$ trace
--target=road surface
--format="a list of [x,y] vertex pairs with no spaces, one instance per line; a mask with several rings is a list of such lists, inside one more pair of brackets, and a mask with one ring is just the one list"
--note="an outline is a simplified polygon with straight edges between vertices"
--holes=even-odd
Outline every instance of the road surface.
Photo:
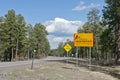
[[[27,60],[29,61],[24,61],[10,62],[1,62],[0,65],[0,73],[4,73],[12,70],[26,68],[31,68],[32,60]],[[65,57],[53,57],[49,56],[49,57],[42,59],[35,59],[34,62],[34,66],[32,67],[36,66],[40,66],[41,65],[54,63],[56,61],[60,61],[68,59]]]
[[[0,65],[0,80],[119,80],[117,79],[112,77],[112,76],[104,74],[104,73],[97,72],[93,72],[81,67],[80,68],[78,67],[73,66],[75,65],[70,64],[58,63],[58,61],[62,61],[66,62],[66,59],[69,59],[65,57],[46,57],[48,58],[40,59],[35,59],[34,62],[34,67],[40,67],[33,70],[34,72],[29,71],[29,70],[26,70],[26,68],[31,68],[31,66],[32,60],[26,61],[9,62],[1,62]],[[17,73],[16,71],[15,73],[11,75],[7,75],[7,72],[15,71],[16,69]],[[25,68],[25,71],[23,70],[21,70]],[[27,74],[25,73],[26,72],[27,71]]]

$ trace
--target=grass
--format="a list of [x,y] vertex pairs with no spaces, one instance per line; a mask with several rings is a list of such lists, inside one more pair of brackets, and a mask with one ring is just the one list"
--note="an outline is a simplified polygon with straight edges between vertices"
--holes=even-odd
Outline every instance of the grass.
[[47,64],[43,65],[39,67],[36,67],[32,70],[27,68],[27,69],[16,70],[8,73],[7,75],[8,79],[9,80],[81,80],[79,79],[84,80],[118,80],[116,79],[111,76],[107,75],[103,73],[96,72],[92,72],[85,68],[81,67],[78,68],[71,64],[60,63],[56,62],[57,63]]

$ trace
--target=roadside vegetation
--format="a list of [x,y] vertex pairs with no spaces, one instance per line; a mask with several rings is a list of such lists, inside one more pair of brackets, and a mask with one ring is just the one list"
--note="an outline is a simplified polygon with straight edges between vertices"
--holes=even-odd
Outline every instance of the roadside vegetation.
[[[14,10],[12,9],[13,10],[9,10],[5,15],[0,17],[0,61],[13,61],[31,59],[33,56],[33,52],[36,59],[37,58],[42,58],[48,56],[48,54],[54,56],[67,56],[65,51],[64,48],[63,48],[66,43],[69,43],[72,47],[72,49],[69,55],[75,57],[76,49],[73,44],[73,41],[70,41],[69,39],[64,42],[60,42],[57,49],[54,49],[50,51],[50,46],[47,37],[48,33],[45,28],[45,26],[40,23],[36,23],[35,25],[32,25],[26,22],[23,15],[21,14],[16,14]],[[84,25],[77,30],[77,33],[94,33],[94,46],[92,49],[92,58],[97,64],[104,65],[119,64],[120,52],[120,39],[119,41],[120,35],[120,1],[116,0],[105,0],[106,4],[106,5],[102,11],[103,15],[103,16],[101,19],[99,12],[101,11],[97,10],[99,9],[93,8],[88,12],[87,17],[88,20],[87,21]],[[89,48],[87,47],[79,47],[78,57],[83,58],[88,58],[89,54]],[[32,51],[36,50],[36,52],[35,53]]]
[[[106,4],[106,5],[102,11],[102,15],[99,14],[100,11],[98,9],[94,8],[91,9],[87,14],[87,19],[88,19],[86,23],[81,27],[77,30],[77,33],[94,33],[94,47],[92,47],[92,60],[94,60],[96,64],[103,65],[108,65],[119,64],[120,52],[120,1],[118,0],[105,0]],[[73,44],[74,44],[73,41],[67,40],[65,41],[67,42],[60,42],[57,49],[52,50],[50,55],[61,56],[67,56],[65,50],[63,48],[66,43],[68,43],[72,46],[72,50],[69,52],[69,56],[71,56],[75,57],[76,49]],[[89,48],[87,47],[79,47],[78,56],[80,58],[85,58],[83,59],[89,58]],[[103,16],[103,17],[102,18],[99,16]],[[60,54],[57,54],[58,53]]]
[[50,51],[50,48],[49,43],[47,37],[48,34],[45,28],[45,26],[40,23],[36,23],[33,27],[31,24],[26,23],[25,19],[23,18],[25,17],[21,15],[23,14],[16,14],[14,10],[12,10],[14,9],[10,10],[4,15],[6,16],[1,16],[0,19],[0,61],[13,61],[20,60],[31,59],[33,55],[33,51],[36,50],[36,52],[34,54],[35,58],[39,58],[46,57]]
[[[46,31],[46,27],[40,23],[36,23],[35,25],[28,24],[22,14],[16,14],[16,13],[13,9],[9,10],[8,11],[5,15],[0,17],[0,62],[5,61],[11,61],[28,60],[33,58],[34,57],[37,59],[43,58],[48,56],[48,55],[52,56],[56,56],[65,57],[70,56],[71,58],[68,62],[69,64],[61,63],[57,63],[46,65],[44,65],[40,67],[35,67],[32,71],[31,69],[17,70],[10,72],[4,76],[6,77],[4,78],[8,78],[8,80],[40,80],[75,80],[79,78],[80,79],[85,80],[89,79],[98,80],[118,80],[108,75],[107,74],[110,74],[115,77],[119,79],[120,79],[120,27],[120,0],[105,0],[106,5],[104,7],[102,11],[102,15],[100,15],[100,11],[96,8],[92,8],[87,14],[87,22],[85,22],[83,26],[78,28],[77,33],[94,33],[94,47],[91,48],[91,58],[93,71],[98,71],[100,72],[95,72],[89,71],[87,70],[89,66],[88,62],[89,60],[89,47],[78,47],[78,55],[76,56],[76,47],[74,47],[74,42],[68,39],[64,42],[60,42],[58,45],[57,49],[54,49],[50,50],[50,46],[49,42],[47,38],[48,32]],[[68,53],[64,50],[64,46],[68,43],[72,46],[72,50],[67,54]],[[80,67],[76,67],[70,64],[74,64],[76,64],[76,59],[75,57],[78,57],[78,66],[81,66]]]
[[32,70],[30,69],[18,70],[10,72],[6,75],[6,79],[9,80],[91,80],[89,79],[94,80],[118,80],[118,79],[106,74],[98,72],[94,72],[90,71],[87,69],[83,67],[79,68],[76,68],[74,65],[62,63],[56,62],[57,63],[46,64],[48,65],[43,65],[39,67],[37,67]]

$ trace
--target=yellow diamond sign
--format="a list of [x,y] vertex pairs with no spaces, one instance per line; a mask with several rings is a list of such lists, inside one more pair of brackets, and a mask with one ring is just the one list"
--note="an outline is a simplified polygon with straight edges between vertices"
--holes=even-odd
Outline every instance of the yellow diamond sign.
[[64,46],[64,49],[68,52],[72,49],[71,45],[67,44]]

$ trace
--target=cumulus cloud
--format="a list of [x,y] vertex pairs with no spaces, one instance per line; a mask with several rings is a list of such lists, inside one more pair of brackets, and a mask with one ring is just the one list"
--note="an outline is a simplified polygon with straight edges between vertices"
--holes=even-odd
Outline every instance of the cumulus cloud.
[[57,48],[59,43],[62,42],[64,42],[68,39],[73,40],[73,36],[67,36],[69,37],[63,36],[59,36],[61,37],[53,35],[48,35],[48,39],[50,43],[51,49],[56,49]]
[[79,5],[78,5],[74,8],[71,10],[78,11],[79,11],[91,8],[99,7],[100,5],[101,4],[96,4],[92,3],[89,5],[85,5],[85,2],[81,1],[80,1]]
[[84,24],[83,22],[79,21],[75,20],[77,21],[71,21],[61,18],[54,18],[56,19],[45,22],[46,29],[49,33],[50,34],[56,35],[59,36],[64,36],[62,35],[67,36],[68,34],[68,36],[75,33],[78,28]]
[[59,42],[63,42],[67,40],[68,39],[73,40],[73,34],[77,32],[77,29],[83,25],[84,23],[84,22],[76,20],[77,21],[70,21],[63,18],[57,18],[59,17],[55,18],[54,20],[47,21],[43,24],[46,26],[46,30],[47,30],[49,34],[48,38],[51,46],[51,48],[57,48],[57,46]]

